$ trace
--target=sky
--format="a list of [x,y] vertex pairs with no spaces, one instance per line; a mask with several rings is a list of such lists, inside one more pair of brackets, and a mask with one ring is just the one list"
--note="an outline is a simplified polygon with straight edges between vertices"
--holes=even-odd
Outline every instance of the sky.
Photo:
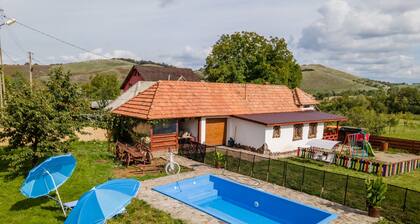
[[35,62],[43,64],[72,62],[99,58],[97,54],[109,57],[125,57],[162,62],[182,67],[197,69],[204,65],[206,56],[211,52],[211,47],[222,34],[228,34],[239,31],[251,31],[267,37],[273,36],[286,38],[289,47],[299,64],[322,64],[368,78],[394,82],[420,82],[420,0],[348,0],[297,0],[293,1],[271,0],[124,0],[117,1],[105,0],[74,0],[70,1],[44,0],[31,1],[17,0],[0,0],[0,6],[8,17],[16,18],[20,22],[94,52],[90,54],[68,46],[32,31],[18,24],[1,27],[0,34],[5,63],[25,63],[27,59],[27,51],[33,51]]

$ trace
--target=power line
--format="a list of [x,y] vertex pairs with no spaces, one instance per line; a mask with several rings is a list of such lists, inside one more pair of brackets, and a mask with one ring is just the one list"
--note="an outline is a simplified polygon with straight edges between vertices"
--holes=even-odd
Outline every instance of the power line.
[[9,53],[6,53],[8,52],[3,49],[2,50],[4,55],[15,64],[19,64],[18,63],[17,61],[13,59],[14,58],[10,56]]
[[30,26],[18,21],[16,21],[16,24],[33,31],[43,35],[69,46],[85,52],[101,57],[107,59],[113,59],[102,55],[98,54],[87,49],[82,47],[78,46],[77,45],[61,39],[57,37],[50,34],[44,32],[40,30]]

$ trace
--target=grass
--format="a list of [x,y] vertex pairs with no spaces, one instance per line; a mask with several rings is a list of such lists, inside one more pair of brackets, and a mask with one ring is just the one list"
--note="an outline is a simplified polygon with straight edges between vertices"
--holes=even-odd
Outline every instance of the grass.
[[[69,201],[76,200],[85,192],[89,190],[94,186],[104,182],[111,178],[115,178],[113,170],[121,167],[113,161],[113,155],[107,149],[107,143],[101,142],[77,142],[72,145],[71,153],[77,158],[77,163],[76,168],[72,176],[64,185],[60,187],[60,195],[63,201]],[[0,163],[0,217],[1,223],[40,223],[49,224],[62,223],[65,219],[58,205],[53,201],[46,198],[30,199],[25,198],[19,191],[20,186],[24,180],[24,176],[19,176],[13,179],[6,179],[8,173],[4,163]],[[182,223],[181,220],[172,219],[169,214],[153,208],[143,201],[133,199],[132,203],[127,207],[128,213],[117,218],[109,223]],[[164,175],[161,173],[156,173],[136,178],[142,180],[158,177]]]
[[[253,165],[254,158],[252,156],[248,158],[242,155],[240,160],[238,152],[229,151],[226,158],[225,169],[236,172],[266,181],[310,194],[351,207],[366,211],[365,196],[365,187],[364,180],[369,177],[373,178],[373,175],[355,171],[322,162],[298,158],[277,160],[269,160],[265,158],[257,157]],[[384,178],[388,185],[388,191],[385,199],[382,205],[383,209],[383,214],[392,221],[408,223],[417,222],[414,220],[420,220],[420,202],[420,170],[407,174]],[[210,152],[206,154],[205,163],[214,165],[214,152]],[[407,198],[405,211],[403,211],[404,199],[407,191]],[[409,188],[412,190],[405,190]]]
[[390,130],[388,128],[386,131],[382,136],[391,137],[414,140],[419,140],[420,142],[420,120],[411,120],[408,122],[400,121],[398,125]]
[[302,65],[302,72],[303,78],[301,86],[304,90],[311,93],[322,92],[329,92],[333,91],[338,92],[349,90],[366,90],[377,89],[354,80],[360,80],[360,77],[355,76],[341,71],[324,66],[315,64],[313,65]]
[[[63,68],[67,71],[71,71],[72,75],[71,79],[76,82],[83,83],[87,83],[93,75],[98,74],[111,73],[117,75],[120,80],[123,80],[128,73],[133,64],[129,62],[113,60],[102,59],[100,60],[93,60],[63,64]],[[34,69],[33,74],[35,80],[47,80],[49,71],[52,67],[56,67],[60,65],[34,65]],[[5,74],[9,77],[14,76],[16,72],[21,73],[24,77],[28,77],[28,70],[26,65],[5,65]]]

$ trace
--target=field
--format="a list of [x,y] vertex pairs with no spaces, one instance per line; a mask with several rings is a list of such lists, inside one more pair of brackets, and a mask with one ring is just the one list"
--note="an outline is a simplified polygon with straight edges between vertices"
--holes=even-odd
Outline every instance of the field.
[[385,133],[381,135],[388,137],[403,138],[401,139],[419,140],[420,142],[420,120],[412,120],[408,121],[400,121],[398,125],[390,130],[386,129]]
[[321,65],[315,64],[311,65],[301,65],[303,77],[301,88],[306,91],[313,94],[317,92],[329,92],[333,91],[338,92],[348,90],[365,90],[378,89],[376,88],[365,84],[361,78],[351,74]]
[[[64,221],[64,217],[59,207],[55,202],[44,197],[36,199],[27,199],[18,191],[25,177],[21,176],[10,179],[4,162],[0,160],[0,223],[37,223],[50,224],[61,223]],[[85,192],[89,190],[96,185],[106,181],[110,178],[116,178],[114,170],[122,169],[120,165],[114,163],[112,154],[107,150],[108,146],[105,142],[78,142],[73,144],[71,152],[77,159],[77,166],[72,176],[64,185],[60,187],[60,195],[64,202],[76,200]],[[133,199],[132,203],[127,207],[127,213],[117,218],[113,219],[110,223],[184,223],[180,220],[172,219],[168,214],[153,208],[143,201]],[[154,173],[149,175],[132,177],[141,180],[155,178],[165,174],[160,173]]]
[[[71,71],[72,75],[72,80],[76,82],[83,83],[88,82],[91,77],[97,74],[116,74],[120,80],[123,80],[134,63],[124,61],[110,60],[103,60],[92,60],[88,61],[71,63],[60,65],[34,65],[33,70],[33,76],[35,80],[46,80],[48,77],[48,71],[52,68],[60,66],[63,66],[64,70]],[[28,77],[28,65],[5,65],[5,76],[12,77],[18,72],[25,76],[23,77]]]

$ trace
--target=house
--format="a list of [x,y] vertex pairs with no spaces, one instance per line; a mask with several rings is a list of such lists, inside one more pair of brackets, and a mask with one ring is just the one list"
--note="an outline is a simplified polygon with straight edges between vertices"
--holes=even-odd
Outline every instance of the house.
[[200,81],[200,77],[190,69],[188,68],[165,67],[157,66],[134,65],[129,72],[122,84],[120,88],[121,90],[126,91],[132,86],[139,81],[149,81],[168,80],[172,80],[179,81],[177,80],[188,81]]
[[283,85],[273,85],[193,82],[165,81],[161,79],[111,111],[115,114],[137,118],[144,121],[151,120],[166,120],[161,124],[157,124],[150,128],[151,143],[152,150],[165,150],[171,147],[176,148],[180,133],[187,131],[197,142],[208,145],[226,145],[231,138],[238,144],[256,148],[264,147],[274,153],[280,153],[293,151],[300,147],[305,146],[309,140],[323,138],[324,123],[329,122],[336,122],[345,121],[346,117],[316,111],[315,107],[318,103],[312,96],[297,88],[292,90]]

